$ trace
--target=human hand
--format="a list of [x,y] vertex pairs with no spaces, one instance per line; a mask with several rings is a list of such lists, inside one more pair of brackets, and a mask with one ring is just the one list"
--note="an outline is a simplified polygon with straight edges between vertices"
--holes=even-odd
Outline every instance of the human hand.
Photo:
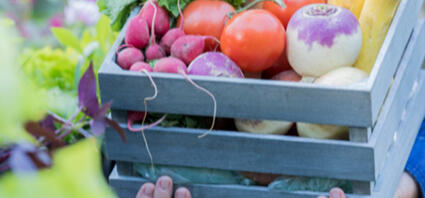
[[[395,194],[394,198],[418,198],[419,196],[419,189],[413,177],[409,174],[405,172],[404,172],[401,178]],[[333,190],[332,188],[329,194],[330,198],[347,198],[342,190],[338,188],[334,188]],[[320,196],[317,198],[327,198],[324,196]]]
[[[161,176],[157,181],[155,185],[151,183],[147,183],[143,184],[136,196],[136,198],[171,198],[173,193],[173,183],[171,178],[167,176]],[[191,194],[187,188],[182,187],[177,189],[174,195],[175,198],[191,198]]]

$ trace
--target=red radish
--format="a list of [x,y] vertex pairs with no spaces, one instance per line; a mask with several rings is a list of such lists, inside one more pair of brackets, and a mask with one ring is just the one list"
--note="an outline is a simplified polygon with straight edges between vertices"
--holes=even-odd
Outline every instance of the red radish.
[[137,16],[133,18],[130,21],[126,30],[125,38],[125,42],[126,44],[131,45],[137,48],[142,49],[148,44],[149,40],[149,32],[148,25],[145,19]]
[[126,47],[126,48],[118,52],[117,53],[117,62],[120,67],[125,70],[127,70],[135,63],[139,61],[144,61],[144,56],[142,52],[138,49],[134,47]]
[[[184,30],[185,34],[195,35],[210,36],[220,39],[221,34],[228,19],[228,15],[236,11],[233,6],[227,2],[222,0],[203,0],[201,1],[193,1],[188,4],[185,8],[180,16],[178,23],[180,26],[183,22],[183,16],[185,22],[184,26]],[[216,43],[208,40],[205,45],[207,52],[216,48]]]
[[181,73],[187,73],[187,69],[185,63],[178,59],[173,57],[168,57],[166,58],[162,58],[158,60],[155,64],[154,69],[153,67],[153,72],[174,73],[178,74]]
[[211,39],[216,40],[219,44],[219,42],[215,37],[209,36],[208,36],[187,35],[179,38],[175,41],[171,47],[171,54],[172,56],[180,59],[187,64],[189,64],[198,56],[204,52],[205,44],[205,40],[207,39]]
[[194,82],[188,77],[186,65],[180,59],[172,57],[168,57],[166,58],[162,58],[158,60],[155,64],[153,71],[158,72],[173,73],[182,75],[186,80],[198,89],[206,93],[212,98],[214,105],[213,114],[213,118],[211,126],[209,130],[205,133],[199,136],[199,138],[201,138],[205,136],[210,132],[211,132],[214,127],[215,123],[217,108],[217,103],[215,97],[211,92],[200,86]]
[[165,57],[166,55],[165,51],[164,51],[160,45],[156,44],[155,28],[155,24],[157,12],[157,9],[152,1],[149,1],[150,5],[151,4],[154,9],[154,13],[152,22],[151,27],[151,33],[150,44],[148,48],[146,49],[145,53],[147,60],[153,60]]
[[302,76],[298,75],[294,70],[286,70],[288,71],[284,71],[277,74],[270,79],[274,80],[278,80],[289,81],[298,82],[302,80]]
[[[154,23],[155,32],[159,35],[161,36],[165,34],[169,29],[170,23],[169,17],[167,12],[164,8],[157,6],[159,5],[155,2],[152,3],[146,2],[142,8],[138,16],[139,16],[147,21],[148,27],[150,27],[153,23],[155,8],[157,9],[157,14],[155,18],[156,23]],[[148,0],[151,2],[154,0]]]
[[148,71],[148,72],[152,72],[153,70],[151,66],[147,63],[143,62],[137,62],[135,63],[131,66],[129,70],[132,71],[137,71],[139,72],[143,70],[144,69]]
[[202,54],[192,61],[188,68],[188,73],[191,75],[204,75],[222,77],[226,77],[245,78],[240,68],[228,57],[222,53],[218,52],[207,52]]
[[170,53],[170,49],[173,43],[180,37],[184,36],[185,34],[183,30],[184,19],[180,7],[180,0],[178,0],[177,3],[179,13],[181,17],[181,22],[179,26],[180,27],[173,28],[168,31],[162,38],[160,44],[161,46],[168,55]]

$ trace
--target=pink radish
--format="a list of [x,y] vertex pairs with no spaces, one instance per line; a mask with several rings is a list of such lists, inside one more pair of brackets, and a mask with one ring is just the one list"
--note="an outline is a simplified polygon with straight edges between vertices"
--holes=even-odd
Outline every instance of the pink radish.
[[125,42],[126,44],[131,45],[137,48],[142,49],[148,44],[149,40],[149,32],[148,25],[145,19],[137,16],[133,18],[130,21],[126,30],[125,38]]
[[197,57],[204,52],[205,42],[206,39],[212,39],[218,42],[219,44],[219,42],[215,37],[209,36],[185,35],[187,36],[184,36],[180,37],[172,44],[171,49],[171,56],[173,56],[182,60],[187,64],[189,64]]
[[132,71],[137,71],[139,72],[143,70],[144,69],[148,71],[148,72],[152,72],[153,70],[151,66],[147,63],[139,61],[139,62],[134,63],[130,68],[129,70]]
[[139,16],[147,21],[148,27],[152,27],[151,26],[153,22],[155,7],[158,11],[157,15],[155,17],[156,23],[154,23],[155,32],[159,35],[161,36],[165,34],[169,29],[170,23],[168,14],[166,10],[161,7],[160,8],[156,2],[152,2],[154,0],[149,0],[149,1],[153,3],[146,2],[140,12],[138,16]]
[[200,86],[194,82],[188,77],[187,72],[186,64],[177,58],[171,57],[166,57],[168,58],[163,58],[158,60],[155,64],[153,71],[156,72],[174,73],[182,75],[186,80],[198,89],[204,92],[209,95],[212,99],[214,104],[213,114],[213,118],[211,126],[209,130],[205,133],[199,136],[199,138],[205,137],[209,132],[211,132],[214,127],[216,118],[217,107],[217,103],[215,97],[211,92]]
[[[138,49],[134,47],[128,47],[124,45],[119,48],[118,47],[117,58],[117,62],[120,67],[125,70],[127,70],[135,63],[139,61],[144,61],[144,56],[142,52]],[[119,52],[120,48],[124,48],[124,47],[126,48],[120,51]]]
[[185,34],[183,30],[184,20],[183,14],[182,14],[180,6],[180,0],[178,0],[177,3],[179,14],[181,18],[181,22],[179,27],[173,28],[168,31],[162,38],[160,44],[167,54],[171,53],[170,52],[170,49],[173,43],[180,37],[184,36]]
[[157,12],[157,9],[152,1],[149,1],[150,5],[151,4],[154,9],[154,13],[152,23],[150,27],[151,27],[151,33],[150,44],[145,53],[147,60],[153,60],[165,57],[166,55],[165,51],[164,51],[160,45],[156,44],[155,29],[155,24]]

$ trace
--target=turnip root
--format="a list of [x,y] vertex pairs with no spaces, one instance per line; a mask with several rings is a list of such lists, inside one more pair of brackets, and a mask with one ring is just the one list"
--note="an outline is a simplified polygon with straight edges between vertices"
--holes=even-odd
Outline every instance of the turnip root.
[[158,6],[157,2],[151,3],[149,2],[153,0],[149,0],[149,1],[145,3],[140,12],[138,16],[146,20],[148,27],[152,27],[151,26],[153,22],[155,9],[156,7],[157,13],[157,14],[155,18],[154,28],[156,33],[157,34],[161,36],[165,34],[169,29],[170,24],[169,17],[167,11],[163,8]]
[[293,15],[288,24],[287,31],[287,51],[289,63],[297,73],[303,76],[314,77],[318,77],[336,68],[353,65],[358,57],[362,43],[362,32],[359,23],[354,15],[348,10],[344,8],[325,4],[311,4],[300,9]]
[[209,36],[208,36],[186,35],[181,37],[180,37],[172,44],[171,49],[171,55],[174,57],[181,59],[184,63],[189,64],[197,57],[204,52],[205,45],[205,41],[206,39],[210,39],[217,40],[217,42],[219,42],[215,37]]
[[202,54],[192,61],[188,68],[188,73],[191,75],[204,75],[220,77],[228,77],[245,78],[240,68],[228,57],[222,53],[218,52],[207,52]]
[[255,120],[239,119],[235,119],[235,125],[238,130],[239,131],[252,133],[271,134],[286,134],[292,126],[294,124],[291,122],[280,121],[264,120]]
[[[314,81],[315,84],[334,86],[349,86],[361,81],[367,78],[368,76],[366,73],[359,69],[351,67],[341,67],[326,74],[319,78]],[[346,139],[348,136],[348,127],[342,126],[327,125],[321,124],[314,124],[297,122],[297,126],[298,134],[303,137],[317,138],[328,139]]]
[[152,72],[153,70],[151,66],[147,63],[143,62],[137,62],[135,63],[131,66],[129,70],[132,71],[136,71],[140,72],[144,69],[149,72]]
[[117,53],[117,63],[122,69],[127,70],[135,63],[139,61],[144,61],[144,56],[142,52],[138,49],[134,47],[126,47],[126,48],[118,52]]
[[142,49],[148,44],[149,40],[149,32],[148,25],[145,19],[137,16],[131,19],[126,30],[125,39],[125,43],[129,45],[131,45],[137,48]]
[[[293,125],[293,122],[282,121],[262,120],[255,120],[239,119],[235,119],[235,125],[239,132],[240,131],[252,133],[273,134],[286,134],[290,129]],[[295,72],[293,70],[289,70],[280,73],[271,78],[274,80],[289,81],[297,82],[301,80],[301,76],[300,76]]]

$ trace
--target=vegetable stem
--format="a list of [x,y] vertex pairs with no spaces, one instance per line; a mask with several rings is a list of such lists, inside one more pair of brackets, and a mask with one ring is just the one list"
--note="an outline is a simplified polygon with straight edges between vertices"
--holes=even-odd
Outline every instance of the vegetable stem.
[[247,10],[252,7],[258,3],[260,3],[266,1],[271,1],[277,4],[283,8],[286,8],[286,4],[281,0],[255,0],[253,1],[247,5],[233,12],[228,14],[228,18],[230,19],[231,18],[235,15],[246,10]]

